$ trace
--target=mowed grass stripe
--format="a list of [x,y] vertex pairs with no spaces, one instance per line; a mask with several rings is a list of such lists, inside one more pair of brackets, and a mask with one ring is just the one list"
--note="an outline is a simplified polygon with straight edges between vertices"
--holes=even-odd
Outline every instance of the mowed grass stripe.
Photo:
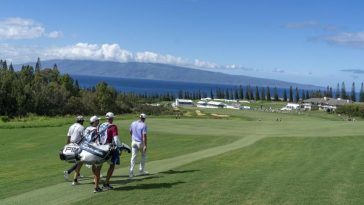
[[[86,185],[91,183],[91,180],[87,181],[83,181],[83,185],[75,187],[71,187],[69,183],[63,183],[44,188],[39,189],[22,194],[12,197],[10,197],[0,201],[1,204],[42,204],[44,201],[48,204],[67,204],[81,200],[83,200],[93,196],[91,185]],[[192,162],[198,160],[205,158],[214,156],[236,149],[253,144],[253,143],[262,138],[263,137],[258,137],[250,136],[239,140],[233,143],[212,148],[193,153],[188,154],[172,158],[161,160],[153,161],[148,163],[148,169],[151,174],[169,170]],[[115,169],[115,173],[128,173],[126,168]],[[116,185],[115,188],[119,188]]]
[[[358,136],[363,136],[364,130],[363,122],[350,122],[322,120],[315,118],[310,118],[304,121],[297,116],[292,116],[279,122],[275,121],[277,115],[264,113],[256,113],[256,118],[262,119],[262,121],[245,121],[237,119],[226,119],[222,120],[212,119],[183,119],[179,120],[169,119],[147,119],[150,126],[150,141],[149,160],[152,161],[169,158],[180,155],[182,156],[187,152],[193,152],[215,146],[219,144],[230,143],[235,140],[250,136],[256,137],[257,139],[265,137],[309,137]],[[3,161],[3,171],[0,175],[2,183],[7,189],[0,193],[1,198],[5,198],[20,193],[36,188],[43,187],[45,191],[49,185],[57,183],[61,180],[61,172],[64,168],[70,166],[58,160],[56,152],[64,141],[64,135],[68,127],[64,126],[65,127],[24,129],[14,130],[1,129],[0,145],[3,151],[8,154],[0,156],[1,161]],[[118,121],[122,135],[120,135],[128,140],[127,127],[131,121]],[[79,188],[81,192],[84,188],[88,197],[92,186],[92,185],[85,185]],[[63,184],[68,190],[70,187],[69,183],[61,183],[59,186]],[[127,173],[125,169],[121,169],[116,173]],[[62,191],[61,194],[70,195],[67,191]],[[77,193],[77,197],[81,197],[81,193]],[[17,146],[16,150],[12,149],[13,146]],[[174,161],[184,160],[183,158]],[[61,200],[56,202],[63,203]],[[208,152],[214,152],[213,149]],[[18,165],[22,165],[20,169]],[[127,154],[127,161],[129,157]]]
[[332,204],[362,204],[364,193],[364,175],[362,171],[364,167],[364,137],[356,136],[347,136],[345,137],[306,138],[265,138],[249,146],[212,157],[190,163],[168,172],[161,172],[149,178],[124,184],[117,190],[78,202],[73,204],[98,204],[108,201],[108,205],[130,203],[137,205],[142,204],[256,204],[264,205],[269,204],[311,204],[317,205]]

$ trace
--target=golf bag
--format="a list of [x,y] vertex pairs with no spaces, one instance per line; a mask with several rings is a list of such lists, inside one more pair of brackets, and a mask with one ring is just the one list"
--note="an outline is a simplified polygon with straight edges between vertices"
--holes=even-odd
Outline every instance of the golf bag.
[[74,143],[70,143],[70,144],[65,145],[63,149],[59,152],[60,159],[68,162],[73,163],[79,160],[79,156],[78,156],[81,151],[79,145],[78,145]]
[[116,150],[109,144],[105,145],[98,145],[95,143],[82,143],[80,147],[81,151],[79,154],[80,161],[81,161],[87,164],[101,164],[106,161],[113,155],[110,154]]
[[87,164],[101,164],[106,161],[109,160],[112,155],[113,152],[117,152],[117,150],[120,154],[122,151],[126,151],[129,153],[131,152],[131,148],[127,145],[123,143],[122,142],[120,146],[116,146],[112,144],[102,145],[98,145],[97,143],[91,142],[93,143],[83,143],[79,146],[76,144],[70,143],[72,144],[65,145],[64,149],[60,151],[60,159],[69,162],[74,162],[79,161],[83,162]]

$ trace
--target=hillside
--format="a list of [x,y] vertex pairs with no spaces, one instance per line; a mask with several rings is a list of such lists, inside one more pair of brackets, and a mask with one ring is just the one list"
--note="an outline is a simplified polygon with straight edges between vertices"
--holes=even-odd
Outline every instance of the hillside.
[[[105,61],[77,60],[50,60],[42,62],[42,67],[52,67],[56,63],[61,73],[68,73],[73,75],[99,76],[138,79],[161,80],[171,81],[219,84],[241,85],[266,86],[285,88],[290,87],[288,86],[298,87],[302,89],[319,89],[319,86],[301,84],[270,79],[252,77],[240,75],[232,75],[216,72],[195,69],[165,64],[145,63],[132,62],[124,63]],[[34,63],[30,63],[30,65],[34,65]]]

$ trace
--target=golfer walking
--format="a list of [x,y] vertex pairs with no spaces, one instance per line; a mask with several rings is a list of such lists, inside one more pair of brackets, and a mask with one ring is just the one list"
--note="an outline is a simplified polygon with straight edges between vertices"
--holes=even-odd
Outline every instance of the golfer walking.
[[[96,116],[92,116],[90,119],[90,126],[85,129],[84,133],[85,141],[88,143],[96,142],[98,145],[100,140],[97,130],[97,126],[98,128],[100,118]],[[92,167],[92,171],[94,175],[94,193],[102,192],[102,190],[99,186],[100,178],[100,173],[102,164],[93,164]]]
[[[118,130],[117,125],[113,124],[114,116],[115,118],[114,113],[110,112],[107,112],[105,116],[107,121],[103,123],[98,127],[98,131],[100,138],[100,144],[114,144],[119,147],[121,143],[118,136]],[[103,185],[103,189],[113,189],[113,188],[110,184],[110,179],[113,174],[115,166],[120,164],[120,153],[117,149],[112,155],[110,160],[107,162],[110,164],[109,169],[108,169],[106,178]]]
[[[67,136],[67,144],[72,143],[79,145],[80,145],[81,141],[82,143],[83,137],[84,128],[83,124],[84,120],[83,116],[77,116],[76,121],[77,122],[72,125],[71,125],[68,131]],[[64,172],[64,176],[65,180],[68,180],[68,175],[73,171],[75,171],[74,178],[72,184],[73,185],[77,185],[79,184],[77,179],[80,174],[80,170],[82,165],[82,162],[76,162],[71,168],[65,171]]]
[[132,140],[131,146],[132,148],[132,154],[129,173],[129,177],[132,178],[134,175],[134,168],[136,161],[137,155],[140,150],[141,154],[141,160],[139,169],[140,175],[144,175],[149,173],[145,170],[146,153],[147,149],[147,126],[145,122],[146,118],[146,114],[142,113],[141,115],[140,113],[140,119],[132,123],[129,129]]

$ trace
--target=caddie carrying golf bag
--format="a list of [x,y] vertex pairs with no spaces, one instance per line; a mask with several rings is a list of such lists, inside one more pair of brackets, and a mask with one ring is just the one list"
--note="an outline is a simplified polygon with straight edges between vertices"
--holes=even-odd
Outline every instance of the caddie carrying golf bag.
[[76,144],[73,144],[73,143],[65,145],[64,149],[60,151],[59,156],[60,154],[60,159],[69,162],[74,162],[79,161],[83,162],[87,164],[101,164],[106,161],[109,160],[112,155],[113,152],[119,151],[120,154],[122,151],[126,151],[129,153],[131,152],[131,148],[127,145],[123,143],[122,143],[118,146],[113,145],[115,144],[98,145],[97,143],[91,142],[93,143],[82,143],[80,147]]
[[110,157],[113,150],[109,144],[105,145],[99,145],[95,143],[82,143],[79,147],[77,144],[71,143],[66,145],[65,145],[63,149],[60,151],[59,156],[60,154],[60,159],[69,162],[73,163],[77,161],[81,161],[86,163],[87,164],[100,164],[108,160]]
[[110,144],[104,145],[99,145],[95,143],[84,143],[80,145],[81,152],[79,153],[80,161],[81,161],[87,164],[101,164],[106,161],[111,157],[111,153],[114,151],[113,147],[110,146]]
[[59,152],[60,159],[68,162],[73,163],[79,160],[79,156],[78,156],[81,151],[79,145],[78,145],[74,143],[70,143],[70,144],[65,145],[63,149]]

